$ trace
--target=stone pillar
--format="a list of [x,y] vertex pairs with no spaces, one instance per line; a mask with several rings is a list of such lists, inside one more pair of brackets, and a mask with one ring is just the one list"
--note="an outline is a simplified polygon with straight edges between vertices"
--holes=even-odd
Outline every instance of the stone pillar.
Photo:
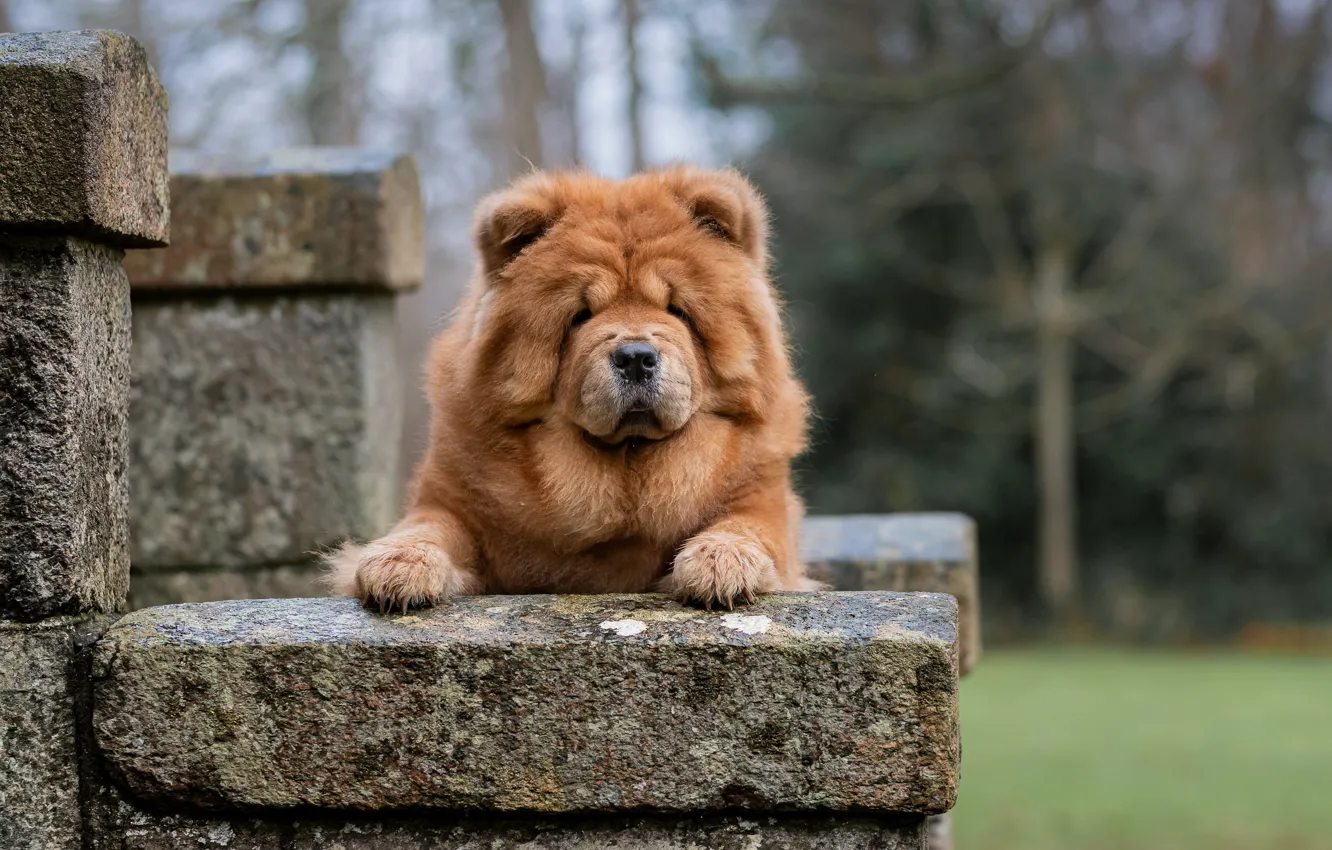
[[386,530],[398,516],[403,382],[398,371],[395,295],[418,286],[423,276],[422,209],[415,166],[405,157],[359,150],[318,148],[279,152],[257,161],[220,161],[172,152],[173,240],[168,251],[132,252],[127,262],[134,305],[130,464],[131,499],[132,607],[187,601],[323,595],[313,552],[350,537],[371,538]]
[[129,577],[126,469],[130,342],[129,284],[121,266],[124,248],[163,245],[167,239],[166,96],[138,43],[114,32],[0,35],[0,848],[77,848],[83,835],[75,706],[80,701],[75,656],[124,606]]
[[[959,613],[959,670],[964,676],[981,656],[979,576],[974,522],[964,515],[948,513],[808,517],[803,530],[803,554],[814,576],[843,591],[879,590],[947,593],[957,598]],[[948,813],[930,817],[928,840],[930,850],[953,850],[953,833]]]

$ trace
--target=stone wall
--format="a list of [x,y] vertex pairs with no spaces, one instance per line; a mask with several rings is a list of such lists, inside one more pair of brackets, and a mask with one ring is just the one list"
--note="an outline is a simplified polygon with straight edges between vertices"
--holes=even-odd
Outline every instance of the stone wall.
[[165,95],[140,46],[119,34],[91,32],[0,36],[0,848],[77,847],[82,841],[80,754],[76,725],[80,686],[77,656],[124,606],[128,582],[126,405],[129,391],[130,321],[129,285],[120,263],[124,248],[162,244],[168,232]]
[[89,690],[82,747],[98,755],[84,770],[84,828],[91,848],[167,848],[174,847],[487,850],[628,848],[924,849],[927,816],[943,812],[956,800],[959,763],[956,603],[949,595],[856,592],[766,596],[742,612],[703,612],[659,596],[477,597],[407,616],[373,614],[349,600],[232,601],[146,609],[124,616],[85,654]]
[[314,553],[350,537],[374,537],[392,525],[398,511],[403,381],[398,370],[394,296],[419,285],[423,273],[422,214],[417,175],[410,159],[371,151],[302,148],[250,161],[212,160],[172,151],[173,240],[169,249],[132,252],[127,261],[134,307],[130,458],[132,567],[136,577],[130,599],[132,607],[187,601],[321,595]]
[[89,690],[80,747],[97,755],[82,767],[84,847],[375,850],[599,850],[603,848],[782,850],[924,849],[925,815],[946,809],[956,798],[959,760],[955,602],[943,594],[866,593],[768,596],[742,613],[702,612],[657,596],[479,597],[423,613],[380,616],[345,600],[233,601],[142,610],[121,618],[83,658]]
[[[382,293],[368,296],[359,271],[311,294],[299,274],[370,268],[391,291],[405,266],[383,259],[395,218],[364,251],[341,246],[337,261],[265,262],[274,221],[290,222],[294,240],[317,214],[301,202],[273,220],[271,197],[248,238],[221,240],[242,254],[173,266],[171,258],[138,261],[167,270],[143,310],[144,383],[162,393],[142,429],[130,406],[129,283],[119,264],[123,248],[159,244],[166,238],[165,98],[138,45],[113,33],[0,36],[0,177],[0,731],[0,848],[161,848],[435,850],[650,848],[923,849],[928,818],[944,814],[956,800],[959,767],[958,672],[966,650],[953,595],[865,591],[770,595],[738,612],[700,612],[659,596],[479,597],[408,615],[376,615],[345,599],[235,601],[148,608],[123,616],[132,557],[143,574],[201,575],[216,567],[287,567],[300,537],[323,535],[329,516],[365,534],[383,478],[367,435]],[[845,541],[868,539],[874,564],[894,557],[957,588],[956,573],[975,566],[966,519],[934,516],[920,523],[873,517],[823,521],[821,566],[832,576],[866,554]],[[252,333],[278,347],[299,332],[331,339],[359,327],[332,358],[354,392],[301,395],[331,376],[285,383],[274,368],[272,405],[289,404],[279,421],[219,359],[244,357],[203,333]],[[159,459],[141,496],[163,513],[192,511],[234,534],[224,546],[203,538],[171,539],[154,525],[128,545],[126,466],[137,471]],[[332,462],[356,511],[344,515],[324,502],[309,520],[301,502],[306,479],[273,471],[310,455]],[[341,210],[395,196],[401,162],[338,179]],[[346,425],[327,457],[299,420],[311,403]],[[271,290],[227,292],[239,270],[275,267]],[[228,512],[217,497],[225,486],[250,487],[254,476],[269,489],[239,490],[264,510]],[[210,498],[175,506],[170,487],[193,479]],[[289,447],[265,455],[260,439],[278,426]],[[231,441],[206,420],[238,410]],[[215,265],[227,271],[200,290],[191,270]],[[289,199],[315,191],[290,164]],[[176,427],[174,442],[151,432],[153,424]]]

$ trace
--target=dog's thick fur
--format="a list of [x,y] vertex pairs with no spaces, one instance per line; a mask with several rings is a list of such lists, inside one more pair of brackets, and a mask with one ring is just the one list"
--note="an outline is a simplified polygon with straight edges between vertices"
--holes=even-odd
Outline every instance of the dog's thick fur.
[[[435,341],[426,372],[433,414],[429,448],[415,479],[406,516],[388,535],[367,545],[348,544],[329,558],[337,591],[389,610],[433,604],[455,595],[540,592],[591,593],[663,590],[683,600],[728,607],[764,591],[809,589],[796,548],[801,506],[791,487],[790,462],[804,447],[808,400],[790,365],[774,290],[767,273],[766,210],[756,191],[737,172],[676,167],[616,182],[578,173],[533,173],[481,203],[475,225],[479,267],[453,324]],[[659,353],[650,389],[634,389],[612,363],[613,352],[628,343],[650,343]]]

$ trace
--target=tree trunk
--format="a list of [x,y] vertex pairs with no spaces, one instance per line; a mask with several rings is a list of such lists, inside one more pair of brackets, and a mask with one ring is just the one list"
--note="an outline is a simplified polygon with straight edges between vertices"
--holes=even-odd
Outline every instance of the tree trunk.
[[581,17],[572,36],[574,54],[568,70],[568,82],[569,90],[565,103],[566,119],[568,123],[568,142],[570,150],[570,163],[575,166],[581,166],[584,162],[581,120],[580,112],[582,87],[585,73],[584,54],[587,44],[587,24]]
[[548,91],[545,69],[534,32],[530,0],[498,0],[503,25],[508,62],[504,107],[510,147],[508,162],[510,174],[519,174],[530,168],[540,168],[544,162],[540,114]]
[[1067,291],[1070,266],[1068,251],[1062,246],[1048,244],[1037,259],[1035,312],[1037,321],[1038,374],[1035,434],[1039,504],[1039,577],[1041,593],[1060,629],[1075,629],[1080,625],[1081,611],[1076,536],[1077,510],[1073,392],[1071,320]]
[[359,123],[353,111],[351,100],[352,75],[350,62],[343,47],[344,25],[350,9],[350,0],[305,0],[306,22],[300,39],[309,51],[313,61],[312,73],[304,95],[303,110],[309,141],[317,145],[350,145],[356,143]]
[[580,112],[581,89],[584,79],[584,56],[587,26],[585,12],[580,8],[571,18],[569,35],[571,47],[568,63],[557,69],[547,68],[549,88],[550,111],[547,113],[554,123],[542,126],[543,140],[547,146],[547,158],[554,165],[580,167],[583,163]]
[[621,0],[622,36],[626,59],[626,72],[629,83],[626,118],[629,130],[631,154],[631,171],[635,173],[645,169],[644,137],[642,122],[642,107],[643,89],[636,38],[641,16],[638,0]]

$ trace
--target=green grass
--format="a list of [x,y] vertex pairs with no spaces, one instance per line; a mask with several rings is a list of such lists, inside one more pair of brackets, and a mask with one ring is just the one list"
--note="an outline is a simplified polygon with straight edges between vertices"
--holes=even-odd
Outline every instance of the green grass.
[[1258,850],[1332,850],[1332,657],[1068,649],[988,651],[962,686],[963,772],[954,819],[958,850]]

